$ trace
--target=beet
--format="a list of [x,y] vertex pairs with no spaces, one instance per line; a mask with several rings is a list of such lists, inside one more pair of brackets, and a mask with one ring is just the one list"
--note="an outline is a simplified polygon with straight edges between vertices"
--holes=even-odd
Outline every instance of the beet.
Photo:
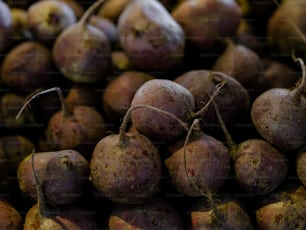
[[257,97],[254,102],[251,109],[251,117],[254,125],[261,136],[270,143],[283,150],[290,151],[300,148],[305,144],[306,138],[306,115],[305,117],[306,109],[306,101],[304,93],[306,78],[306,68],[301,58],[296,60],[301,64],[303,73],[301,82],[293,89],[279,88],[274,88],[266,91]]
[[121,125],[119,134],[111,134],[101,139],[97,144],[93,152],[90,164],[90,178],[94,186],[102,195],[104,197],[114,202],[126,204],[140,204],[145,202],[154,196],[159,190],[161,175],[161,160],[157,149],[147,137],[137,133],[125,133],[126,126],[131,112],[132,111],[128,110]]
[[229,175],[230,169],[230,155],[227,149],[222,142],[214,138],[203,133],[200,128],[198,122],[187,143],[185,139],[178,141],[169,147],[170,155],[165,161],[166,167],[170,176],[171,181],[175,189],[184,194],[192,197],[201,196],[204,194],[216,192],[225,182]]
[[305,57],[306,48],[306,41],[305,37],[306,31],[306,24],[304,16],[306,12],[306,5],[305,1],[301,0],[284,0],[274,12],[269,19],[267,26],[268,43],[272,50],[277,53],[281,56],[290,56],[292,52]]
[[65,104],[62,92],[59,88],[55,87],[37,93],[28,98],[17,115],[17,118],[21,114],[25,107],[36,97],[43,94],[55,91],[58,95],[62,106],[61,110],[52,115],[45,130],[45,136],[46,140],[42,140],[41,151],[55,150],[72,149],[79,151],[87,158],[90,157],[92,149],[99,140],[104,136],[106,127],[104,119],[100,113],[94,108],[90,106],[86,106],[78,105],[80,106],[69,107]]
[[113,0],[109,1],[106,1],[104,5],[100,8],[97,14],[102,17],[110,20],[115,23],[117,23],[118,19],[122,13],[123,11],[130,1],[128,0]]
[[130,2],[124,9],[118,20],[118,32],[121,46],[136,67],[143,70],[168,70],[177,66],[182,60],[184,54],[185,42],[185,35],[182,28],[174,19],[164,6],[158,0],[136,0]]
[[112,81],[111,79],[110,83],[106,87],[103,93],[102,99],[104,111],[110,120],[117,122],[124,116],[131,104],[131,102],[135,93],[141,85],[145,82],[154,78],[153,76],[144,72],[136,71],[127,71],[115,77]]
[[[89,173],[89,165],[85,158],[77,151],[67,149],[65,150],[50,152],[40,152],[35,154],[34,165],[36,174],[42,187],[45,199],[45,201],[49,202],[54,205],[70,204],[78,199],[85,191],[87,185]],[[32,164],[32,155],[30,154],[21,161],[18,167],[17,175],[20,189],[26,196],[33,199],[37,199],[38,194],[37,191],[35,175],[33,175]]]
[[40,87],[44,87],[50,85],[53,80],[54,82],[53,74],[55,69],[54,68],[51,52],[43,45],[37,42],[33,41],[24,41],[16,46],[8,53],[3,62],[1,69],[1,77],[4,83],[12,89],[19,91],[24,91],[36,89]]
[[250,230],[254,229],[249,215],[242,205],[237,201],[233,199],[225,198],[221,198],[217,197],[219,198],[215,198],[216,201],[214,205],[209,204],[208,202],[203,200],[197,201],[197,203],[193,204],[192,208],[190,212],[190,224],[193,230],[198,230],[205,229],[209,230],[218,229],[231,230],[229,229],[242,230]]
[[[153,79],[148,81],[147,81],[138,88],[131,102],[131,106],[134,106],[144,104],[153,106],[168,112],[187,123],[191,123],[193,110],[194,110],[194,98],[190,91],[173,81],[164,79]],[[146,108],[142,108],[133,111],[131,117],[133,125],[138,131],[151,139],[151,140],[162,141],[174,140],[184,133],[184,126],[179,125],[178,121],[172,118]]]
[[23,220],[21,215],[15,208],[12,204],[7,201],[3,199],[0,199],[0,223],[1,229],[6,230],[22,230],[23,228]]
[[158,230],[162,229],[173,230],[183,230],[183,223],[179,214],[168,202],[162,199],[154,199],[142,205],[117,205],[111,210],[108,221],[108,230],[123,229],[143,229]]
[[89,230],[93,230],[97,229],[97,226],[94,213],[90,212],[86,209],[79,206],[75,204],[71,205],[60,206],[52,209],[52,208],[45,210],[45,214],[41,214],[38,204],[34,204],[27,212],[25,218],[24,226],[23,230],[33,230],[46,229],[61,230],[66,229]]
[[220,114],[216,103],[214,102],[215,110],[220,124],[222,128],[227,141],[234,165],[234,169],[235,177],[242,189],[248,193],[254,195],[261,195],[266,194],[276,189],[283,181],[287,175],[288,167],[287,160],[283,154],[277,149],[266,141],[259,139],[250,139],[243,141],[237,145],[232,139],[224,123]]
[[296,169],[297,175],[299,179],[305,187],[306,185],[306,154],[306,150],[304,147],[303,149],[299,151],[299,153],[296,158]]
[[17,43],[28,39],[29,40],[33,37],[30,31],[28,22],[27,17],[27,11],[23,9],[17,8],[11,8],[11,12],[13,23],[13,32],[12,39],[14,44],[18,44]]
[[[214,99],[220,109],[220,112],[226,124],[232,127],[241,119],[242,119],[248,115],[250,104],[250,97],[246,89],[235,78],[221,72],[199,69],[188,71],[179,76],[174,79],[175,82],[180,84],[190,91],[195,99],[195,110],[198,110],[210,100],[209,94],[212,94],[215,90],[216,86],[222,82],[226,82],[221,91]],[[212,135],[217,136],[219,124],[213,108],[209,106],[201,121],[201,125],[205,132]]]
[[57,67],[66,78],[74,82],[81,83],[94,83],[103,80],[111,64],[111,47],[110,42],[105,34],[100,30],[88,23],[89,18],[93,13],[101,4],[104,0],[99,0],[88,9],[77,23],[65,29],[56,39],[52,51],[54,60]]
[[217,1],[213,0],[193,0],[191,1],[184,1],[177,5],[177,7],[173,9],[172,14],[174,18],[183,28],[186,35],[186,41],[193,49],[197,50],[207,51],[212,50],[222,36],[233,36],[238,26],[239,22],[242,17],[241,9],[240,8],[236,1],[221,0]]
[[76,17],[74,12],[71,7],[64,2],[56,0],[46,0],[44,1],[38,1],[34,3],[28,8],[27,13],[27,17],[29,26],[35,38],[39,41],[43,43],[48,45],[52,45],[54,41],[61,32],[68,27],[76,23]]
[[270,202],[261,207],[256,210],[256,229],[261,230],[271,230],[302,229],[306,229],[306,218],[305,220],[306,212],[306,192],[304,187],[300,186],[294,191],[285,191],[280,194],[278,200]]
[[222,72],[229,75],[237,80],[248,90],[249,94],[253,97],[257,96],[269,87],[268,83],[264,77],[263,73],[264,71],[264,67],[262,62],[259,56],[252,50],[245,46],[240,44],[235,44],[233,41],[229,40],[226,48],[222,55],[218,57],[211,69],[214,71]]

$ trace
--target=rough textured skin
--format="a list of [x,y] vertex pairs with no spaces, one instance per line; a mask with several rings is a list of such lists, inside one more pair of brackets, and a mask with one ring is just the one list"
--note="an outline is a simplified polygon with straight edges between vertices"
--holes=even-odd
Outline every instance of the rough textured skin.
[[6,51],[8,47],[8,43],[10,38],[11,33],[12,35],[13,22],[12,17],[9,6],[8,7],[7,3],[1,0],[0,3],[0,32],[1,30],[0,37],[0,54],[4,54],[4,51]]
[[254,230],[252,223],[248,214],[241,206],[237,201],[231,200],[218,200],[216,206],[217,212],[214,212],[208,205],[202,206],[199,204],[195,205],[191,212],[191,225],[193,230],[214,230],[218,229],[227,230]]
[[297,157],[296,165],[296,169],[299,180],[301,181],[304,186],[306,186],[306,149],[304,148],[299,154]]
[[161,161],[158,151],[148,138],[142,135],[137,134],[127,133],[123,141],[119,143],[119,135],[115,134],[104,137],[96,146],[94,150],[90,164],[90,178],[97,190],[108,199],[115,202],[129,204],[139,204],[145,202],[158,192],[161,175]]
[[6,201],[2,199],[0,201],[0,225],[2,230],[22,230],[23,228],[23,220],[21,215],[11,204]]
[[221,36],[232,36],[235,32],[242,17],[242,13],[240,8],[236,1],[230,0],[192,0],[190,1],[184,1],[177,6],[172,12],[174,18],[183,28],[186,35],[187,42],[191,44],[194,48],[204,50],[211,50]]
[[282,199],[276,202],[271,203],[267,204],[260,208],[256,212],[256,218],[257,228],[255,229],[262,230],[277,230],[300,229],[306,229],[306,193],[305,188],[301,186],[295,192],[291,193],[287,193],[283,194]]
[[266,91],[256,98],[251,109],[251,116],[253,123],[260,135],[270,143],[283,150],[294,150],[303,146],[306,141],[306,103],[306,99],[302,94],[297,101],[294,97],[295,90],[290,91],[286,89],[274,88]]
[[[186,150],[186,154],[184,157],[184,140],[179,141],[172,151],[170,146],[171,155],[165,160],[165,164],[169,173],[171,181],[175,189],[184,194],[192,197],[201,196],[209,191],[210,192],[215,192],[221,187],[229,176],[230,168],[230,162],[231,158],[227,148],[221,142],[214,138],[203,133],[198,133],[196,137],[188,142]],[[186,164],[186,170],[185,167],[185,162]],[[195,185],[197,189],[194,188]]]
[[75,205],[69,206],[60,206],[55,209],[57,210],[47,210],[48,216],[44,216],[40,215],[39,210],[37,204],[36,204],[30,208],[25,217],[25,221],[23,230],[45,230],[49,229],[56,230],[61,230],[65,229],[74,230],[97,230],[97,225],[95,219],[95,215],[87,210],[79,207]]
[[171,205],[164,201],[155,199],[143,205],[129,206],[116,205],[110,214],[108,222],[108,230],[118,230],[122,229],[129,230],[139,230],[143,229],[158,230],[164,229],[171,230],[183,230],[183,225],[180,217],[178,213]]
[[111,81],[106,87],[103,93],[103,99],[102,97],[104,111],[111,120],[118,121],[123,117],[130,106],[135,93],[141,85],[145,82],[149,80],[154,79],[154,77],[146,73],[137,71],[126,71]]
[[267,142],[263,140],[257,139],[252,139],[240,143],[237,147],[237,151],[235,154],[234,163],[236,178],[241,187],[246,191],[251,194],[257,195],[261,195],[266,194],[272,191],[279,186],[284,179],[287,173],[287,161],[285,157],[274,147]]
[[[190,123],[191,119],[191,115],[194,109],[194,97],[187,89],[171,80],[159,79],[154,79],[145,82],[136,92],[130,106],[135,106],[141,104],[145,104],[153,106],[165,111],[169,112],[186,123]],[[184,128],[173,118],[162,113],[145,108],[139,108],[132,111],[131,119],[134,127],[141,133],[153,140],[164,141],[177,139],[184,131]]]
[[76,16],[72,8],[63,1],[53,0],[46,0],[44,1],[34,2],[29,8],[27,12],[27,17],[29,26],[35,38],[43,43],[48,44],[52,44],[57,37],[63,30],[72,25],[76,23]]
[[87,152],[93,146],[105,135],[105,123],[103,118],[99,112],[95,109],[91,107],[87,106],[74,106],[73,109],[72,114],[68,116],[64,116],[63,111],[56,112],[50,119],[46,131],[46,140],[50,149],[55,150],[72,149],[79,150],[83,154],[87,156],[91,154]]
[[94,83],[100,81],[105,78],[105,75],[111,63],[111,46],[105,34],[100,30],[89,24],[85,25],[78,23],[67,28],[57,37],[52,50],[55,63],[63,75],[72,81],[80,83]]
[[[195,99],[195,109],[196,111],[202,108],[210,99],[208,93],[211,95],[214,93],[216,85],[226,80],[226,83],[221,90],[221,92],[214,98],[215,102],[218,106],[221,115],[226,125],[232,125],[241,117],[245,116],[249,110],[250,104],[250,98],[248,93],[246,89],[234,78],[226,74],[219,72],[215,71],[203,70],[193,70],[187,72],[173,80],[186,88],[191,92]],[[213,107],[211,105],[205,113],[201,122],[201,126],[205,129],[205,132],[212,132],[216,130],[216,127],[219,127],[219,123]]]
[[[73,150],[61,150],[63,151],[49,152],[44,152],[36,153],[34,157],[34,164],[36,172],[40,182],[42,185],[44,194],[47,201],[54,205],[68,204],[73,202],[83,194],[87,185],[89,173],[89,165],[85,158],[79,153]],[[20,190],[27,196],[37,199],[36,184],[32,170],[32,156],[30,155],[19,164],[17,174]]]
[[180,63],[184,55],[185,41],[185,35],[181,27],[173,18],[163,5],[158,0],[136,0],[129,3],[120,16],[118,23],[118,28],[120,43],[122,47],[136,66],[141,69],[152,70],[165,70],[173,68]]
[[8,85],[11,89],[23,91],[36,89],[45,86],[49,85],[53,79],[52,74],[54,71],[54,67],[51,52],[44,46],[37,42],[33,41],[26,41],[17,45],[8,53],[3,62],[1,70],[1,77],[4,83]]
[[[275,52],[279,52],[279,55],[285,55],[290,56],[294,50],[295,54],[299,53],[304,53],[305,55],[306,49],[305,43],[306,25],[306,21],[305,17],[306,11],[306,2],[303,0],[283,0],[280,7],[275,10],[273,15],[269,18],[268,24],[267,33],[269,45],[274,48]],[[303,36],[299,35],[292,24],[292,23],[305,35]]]
[[116,24],[111,21],[108,19],[94,15],[90,17],[89,22],[92,25],[104,32],[111,44],[115,44],[118,40],[118,33],[117,29]]

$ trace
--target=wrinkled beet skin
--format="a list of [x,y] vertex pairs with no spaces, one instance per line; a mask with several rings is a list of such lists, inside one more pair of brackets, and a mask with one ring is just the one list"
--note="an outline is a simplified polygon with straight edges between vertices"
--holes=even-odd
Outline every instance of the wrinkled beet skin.
[[23,227],[23,220],[21,215],[11,204],[6,201],[1,199],[0,202],[0,225],[2,230],[21,230]]
[[46,139],[49,147],[53,150],[72,149],[79,150],[82,154],[87,156],[90,155],[89,150],[93,146],[105,135],[105,122],[103,118],[100,113],[93,108],[88,106],[75,106],[73,109],[73,114],[67,117],[63,116],[63,111],[60,111],[54,114],[49,121],[48,126],[46,130]]
[[12,15],[11,15],[9,6],[4,2],[1,0],[0,3],[0,32],[1,30],[0,37],[0,54],[4,54],[2,53],[7,50],[8,46],[9,39],[11,34],[12,34],[13,24]]
[[169,204],[163,200],[154,199],[149,202],[143,205],[129,206],[118,205],[114,207],[110,214],[108,222],[108,230],[133,229],[139,229],[162,230],[162,229],[169,230],[183,230],[183,224],[180,216],[176,210]]
[[185,41],[185,36],[183,30],[162,5],[161,3],[155,0],[137,0],[131,2],[125,9],[121,15],[118,22],[118,28],[120,43],[123,48],[133,63],[140,69],[157,70],[165,70],[170,69],[178,65],[181,61],[184,55]]
[[130,106],[134,95],[138,88],[145,82],[154,78],[154,77],[150,75],[143,72],[127,71],[120,75],[115,79],[110,82],[107,86],[104,91],[102,100],[105,113],[106,113],[109,118],[115,121],[119,121],[123,117]]
[[[190,123],[191,119],[191,115],[194,109],[194,97],[187,89],[172,81],[161,79],[154,79],[146,82],[139,88],[135,94],[131,103],[131,106],[135,106],[141,104],[147,104],[153,106],[171,113],[186,123]],[[132,111],[131,117],[134,127],[141,133],[147,136],[152,140],[161,141],[173,140],[179,137],[184,132],[184,128],[173,118],[159,112],[144,108],[139,108]]]
[[[185,139],[177,142],[174,146],[174,151],[171,151],[172,146],[170,149],[171,155],[165,160],[165,164],[169,173],[173,186],[180,192],[192,197],[201,196],[207,191],[214,192],[218,190],[225,182],[229,175],[230,169],[230,160],[231,158],[227,148],[221,142],[214,138],[203,133],[189,142],[186,149],[186,162],[187,172],[186,172],[184,163],[185,161],[183,144]],[[190,179],[203,193],[201,193],[193,187],[188,178],[187,173]]]
[[[245,116],[249,110],[250,104],[250,98],[248,93],[246,89],[235,79],[230,76],[217,71],[199,70],[195,70],[184,73],[173,80],[186,88],[191,92],[195,99],[195,103],[196,111],[202,108],[210,99],[208,93],[211,95],[214,93],[216,85],[222,81],[226,81],[226,83],[221,90],[221,92],[214,99],[216,104],[217,104],[221,114],[224,121],[227,125],[232,125],[241,117]],[[211,105],[205,113],[201,122],[202,127],[208,132],[215,130],[219,123],[215,114],[214,108]],[[206,129],[210,127],[212,129]]]
[[94,150],[90,165],[91,174],[90,175],[91,180],[96,188],[108,199],[119,203],[134,204],[145,202],[158,192],[161,175],[161,161],[156,147],[144,135],[132,134],[126,134],[126,139],[121,145],[119,142],[119,135],[116,134],[104,137],[97,145]]
[[65,77],[72,81],[80,83],[94,83],[100,81],[105,78],[105,75],[111,63],[111,47],[107,37],[103,32],[91,25],[84,25],[76,24],[67,28],[59,35],[54,44],[52,52],[56,65]]
[[290,91],[286,89],[273,88],[265,92],[255,99],[251,109],[251,114],[252,120],[259,134],[270,143],[276,146],[282,150],[287,150],[291,151],[303,146],[306,142],[306,115],[306,98],[302,95],[299,101],[295,103],[292,94],[295,91]]
[[183,28],[186,35],[187,42],[191,44],[194,48],[202,50],[211,50],[218,41],[220,36],[230,36],[234,35],[239,23],[242,16],[241,9],[235,1],[231,0],[230,1],[226,0],[219,1],[211,0],[193,0],[191,1],[184,1],[177,6],[172,12],[174,18]]
[[252,139],[240,143],[237,147],[236,158],[234,159],[234,163],[236,178],[243,189],[249,193],[256,195],[261,195],[266,194],[272,191],[281,184],[285,177],[287,173],[287,161],[285,157],[275,148],[271,145],[265,141],[258,139]]
[[25,41],[12,49],[4,59],[1,71],[1,76],[3,81],[11,88],[17,90],[30,90],[39,88],[50,84],[53,78],[52,74],[54,71],[54,67],[51,52],[45,47],[39,43],[34,41]]
[[218,212],[219,218],[216,213],[213,213],[212,209],[207,209],[205,206],[203,210],[201,207],[196,207],[198,208],[192,210],[191,215],[191,224],[193,230],[213,230],[217,229],[228,230],[253,230],[253,227],[250,218],[245,210],[241,206],[237,201],[219,201],[216,205]]
[[87,210],[86,210],[75,205],[69,206],[61,206],[56,208],[56,210],[50,211],[46,210],[48,216],[41,216],[39,212],[38,205],[36,204],[30,208],[26,214],[24,226],[23,230],[35,230],[44,229],[61,230],[65,229],[86,230],[97,230],[97,225],[95,219],[95,215]]
[[[37,176],[42,184],[44,193],[46,200],[55,205],[67,204],[73,202],[82,195],[85,190],[89,174],[89,164],[81,154],[73,150],[61,150],[63,151],[37,153],[34,158],[34,163]],[[31,155],[28,155],[19,165],[17,173],[20,190],[27,196],[37,199],[36,185],[32,170],[32,164]]]

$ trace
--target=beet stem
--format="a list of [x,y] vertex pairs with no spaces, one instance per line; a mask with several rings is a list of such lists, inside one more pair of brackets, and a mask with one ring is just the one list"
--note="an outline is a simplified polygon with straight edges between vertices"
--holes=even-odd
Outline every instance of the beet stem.
[[81,26],[85,26],[90,17],[98,8],[104,1],[105,0],[98,0],[90,6],[80,19],[79,22]]
[[210,105],[214,99],[219,93],[222,88],[226,83],[226,81],[224,81],[219,83],[215,86],[215,90],[208,102],[198,111],[194,113],[192,113],[192,117],[195,118],[199,116],[202,116],[207,110]]
[[36,183],[37,200],[38,207],[40,215],[45,216],[46,214],[45,210],[46,212],[45,198],[44,196],[42,184],[39,179],[36,173],[34,161],[34,157],[35,151],[34,149],[32,152],[31,158],[32,162],[32,172],[34,177],[35,185]]
[[212,101],[217,118],[222,130],[224,135],[230,152],[233,159],[235,159],[235,157],[237,150],[237,145],[233,140],[233,139],[230,134],[226,127],[226,126],[220,113],[218,106],[214,100]]
[[119,129],[119,136],[120,136],[119,140],[120,142],[124,141],[125,135],[125,131],[127,127],[127,125],[130,119],[132,111],[136,109],[143,108],[150,109],[166,115],[169,116],[175,120],[176,120],[187,132],[189,128],[189,125],[180,119],[176,116],[169,112],[165,111],[153,106],[145,104],[138,104],[140,105],[135,105],[129,108],[126,113],[123,119],[123,121]]
[[68,109],[65,103],[63,94],[60,88],[56,87],[55,87],[44,90],[36,91],[25,99],[25,101],[23,105],[16,116],[15,120],[16,119],[17,120],[28,105],[32,100],[41,95],[55,91],[58,95],[60,100],[62,109],[64,116],[70,116],[71,114],[71,113]]
[[292,56],[294,61],[299,63],[301,65],[302,71],[302,77],[301,82],[298,87],[297,87],[295,92],[294,95],[295,99],[300,100],[301,94],[303,93],[305,85],[306,85],[306,68],[304,62],[301,58],[296,58],[293,54]]

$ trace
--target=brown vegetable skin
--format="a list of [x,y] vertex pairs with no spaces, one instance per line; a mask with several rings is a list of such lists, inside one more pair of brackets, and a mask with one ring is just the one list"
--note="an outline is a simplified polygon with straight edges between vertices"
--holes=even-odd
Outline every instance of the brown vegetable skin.
[[123,11],[130,1],[128,0],[109,0],[108,2],[107,0],[99,10],[97,14],[114,22],[115,23],[117,23],[118,19]]
[[192,230],[214,230],[216,229],[229,230],[233,229],[238,230],[250,230],[254,229],[250,218],[248,214],[237,201],[233,200],[218,200],[213,210],[209,205],[200,203],[194,206],[190,214]]
[[256,210],[256,229],[261,230],[277,230],[300,229],[306,229],[306,191],[304,187],[300,186],[295,191],[291,192],[286,192],[281,195],[279,200],[265,205],[262,207]]
[[286,158],[274,147],[267,142],[263,140],[259,139],[251,139],[241,143],[237,146],[237,150],[234,155],[234,164],[236,177],[241,187],[246,191],[251,194],[258,195],[266,194],[276,189],[283,181],[287,173],[287,169],[288,167]]
[[[78,152],[68,149],[66,150],[51,152],[41,152],[35,154],[34,161],[35,170],[40,182],[43,186],[43,190],[46,201],[56,205],[68,204],[77,200],[84,192],[87,185],[89,173],[89,165],[85,158]],[[20,189],[25,195],[34,199],[37,199],[36,181],[33,175],[32,166],[32,155],[29,155],[20,163],[17,171],[17,175]]]
[[[190,123],[192,118],[192,113],[194,109],[194,98],[190,91],[185,88],[174,81],[162,79],[155,79],[144,82],[136,92],[131,103],[131,106],[135,106],[141,104],[151,105],[168,112],[174,115],[178,118],[187,123]],[[132,111],[131,117],[133,125],[138,131],[154,141],[163,141],[174,140],[184,133],[184,129],[174,118],[146,108],[140,108]]]
[[144,72],[134,71],[126,71],[118,76],[109,83],[106,87],[104,91],[102,100],[103,102],[103,107],[105,112],[110,119],[114,121],[119,121],[124,116],[131,104],[131,102],[135,93],[141,85],[145,82],[154,78],[153,76]]
[[[215,192],[224,184],[229,175],[231,158],[227,148],[223,144],[223,143],[211,136],[209,136],[198,130],[197,132],[188,143],[186,147],[186,154],[184,157],[184,144],[185,138],[179,141],[169,148],[171,155],[165,160],[165,164],[170,176],[171,181],[175,189],[188,196],[194,197],[201,196],[207,192]],[[185,162],[186,164],[186,170],[185,167]]]
[[118,32],[121,46],[136,67],[145,70],[167,70],[176,67],[181,62],[184,55],[185,43],[185,35],[183,30],[179,24],[175,21],[171,15],[159,1],[155,0],[137,0],[129,3],[120,16],[118,23]]
[[211,50],[215,46],[221,36],[231,36],[235,34],[237,28],[242,17],[242,13],[240,8],[236,1],[230,0],[231,1],[225,0],[218,1],[212,0],[192,0],[190,1],[184,1],[180,3],[177,7],[173,9],[172,14],[174,18],[183,28],[186,35],[186,39],[188,43],[192,45],[193,48],[203,50]]
[[12,89],[22,91],[32,90],[49,85],[53,79],[52,74],[54,71],[54,67],[51,53],[46,47],[39,43],[34,41],[25,41],[12,48],[3,61],[1,72],[1,77],[4,83]]
[[21,215],[10,203],[3,199],[0,199],[0,225],[2,230],[22,230],[23,228],[23,220]]
[[[293,51],[297,54],[305,55],[306,49],[305,41],[306,27],[305,17],[306,11],[306,2],[302,0],[284,0],[278,8],[274,12],[269,19],[267,29],[268,43],[274,52],[278,52],[280,56],[290,56]],[[300,31],[299,33],[296,28],[296,26]]]
[[161,161],[158,151],[148,138],[142,135],[130,133],[127,133],[122,143],[119,142],[120,135],[116,134],[104,137],[96,146],[94,150],[90,164],[90,178],[96,189],[100,191],[103,196],[110,200],[118,203],[131,204],[138,204],[147,201],[159,191],[159,185],[161,177]]
[[8,7],[7,3],[1,0],[0,3],[0,32],[1,30],[0,39],[0,54],[5,54],[2,52],[5,52],[8,48],[8,43],[13,31],[13,22],[12,17],[9,6]]
[[26,214],[25,219],[24,226],[23,230],[39,230],[44,229],[61,230],[65,229],[78,230],[96,230],[97,226],[96,222],[95,215],[87,210],[76,205],[71,205],[59,206],[54,210],[50,210],[52,211],[47,210],[47,215],[43,216],[39,211],[38,205],[36,204],[30,208]]
[[[183,86],[191,92],[195,99],[195,109],[196,111],[203,107],[209,100],[209,94],[212,95],[215,89],[216,85],[226,80],[226,82],[221,91],[214,99],[219,109],[223,119],[226,125],[232,125],[239,120],[239,117],[242,118],[247,115],[249,110],[250,104],[250,97],[246,89],[234,78],[228,75],[221,72],[216,71],[204,70],[194,70],[184,73],[173,80]],[[216,134],[216,127],[219,127],[218,121],[214,110],[212,106],[210,106],[204,116],[201,126],[207,131],[204,132]]]
[[13,23],[13,32],[12,39],[15,44],[23,40],[32,38],[31,31],[30,33],[27,17],[27,10],[19,8],[11,8],[11,12]]
[[127,229],[128,230],[138,230],[142,229],[159,230],[163,229],[172,230],[183,230],[183,224],[180,216],[178,212],[169,204],[163,200],[154,199],[146,204],[140,205],[135,205],[131,206],[123,205],[118,205],[114,207],[110,214],[108,221],[108,229],[111,230]]
[[50,119],[47,127],[45,131],[46,135],[47,149],[48,147],[54,150],[72,149],[79,150],[83,154],[87,156],[91,154],[88,152],[105,134],[105,123],[104,119],[100,113],[95,109],[91,107],[87,106],[76,106],[72,108],[73,110],[71,115],[65,116],[63,110],[59,111],[53,115]]

